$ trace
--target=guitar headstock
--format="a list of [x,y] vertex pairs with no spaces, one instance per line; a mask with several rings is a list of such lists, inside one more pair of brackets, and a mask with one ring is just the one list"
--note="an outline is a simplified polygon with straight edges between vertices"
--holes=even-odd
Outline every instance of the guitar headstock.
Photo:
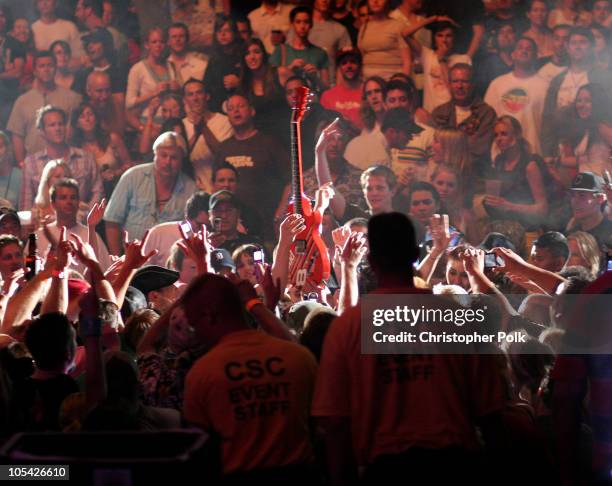
[[312,102],[314,98],[314,94],[307,86],[302,86],[296,89],[296,96],[294,104],[292,108],[292,121],[296,122],[300,122],[304,119],[305,114],[310,108]]

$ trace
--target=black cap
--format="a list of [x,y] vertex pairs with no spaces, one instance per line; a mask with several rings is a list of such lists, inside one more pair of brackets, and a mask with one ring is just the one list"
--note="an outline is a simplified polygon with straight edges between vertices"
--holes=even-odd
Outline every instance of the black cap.
[[346,49],[341,49],[337,51],[336,56],[336,64],[340,64],[343,59],[347,57],[351,57],[355,59],[360,65],[362,61],[362,55],[359,49],[355,48],[344,48]]
[[386,112],[383,118],[381,129],[383,132],[388,129],[391,128],[404,131],[410,134],[417,134],[424,130],[418,125],[414,121],[413,115],[410,112],[403,108],[392,108]]
[[228,202],[236,208],[241,210],[241,203],[239,199],[231,191],[225,190],[221,190],[216,192],[210,196],[209,205],[209,210],[212,210],[218,203],[223,202]]
[[121,310],[121,314],[124,322],[136,311],[140,309],[147,308],[147,300],[144,294],[138,289],[132,286],[129,286],[126,292]]
[[131,280],[130,285],[141,291],[146,296],[149,292],[171,286],[179,279],[179,272],[156,265],[150,265],[139,269]]
[[223,268],[229,268],[233,271],[235,271],[235,265],[233,260],[228,250],[221,248],[217,248],[211,252],[211,263],[214,269],[217,273]]
[[574,179],[571,186],[571,190],[577,191],[581,191],[599,193],[603,193],[604,189],[604,182],[603,178],[591,172],[580,172]]
[[21,226],[21,222],[17,212],[13,209],[8,207],[0,207],[0,222],[7,218],[12,219],[14,219]]
[[509,237],[501,233],[496,232],[492,232],[487,234],[482,242],[478,246],[478,248],[489,251],[496,247],[508,248],[513,251],[516,251],[516,247],[512,242]]
[[97,42],[109,45],[110,47],[114,46],[112,35],[106,28],[98,27],[86,35],[82,36],[82,42],[84,46],[90,43]]

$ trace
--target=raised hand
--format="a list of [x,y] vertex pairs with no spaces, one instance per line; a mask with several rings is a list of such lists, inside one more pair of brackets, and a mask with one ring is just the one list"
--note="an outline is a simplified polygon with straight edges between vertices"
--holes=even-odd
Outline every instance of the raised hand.
[[2,286],[2,294],[8,297],[12,297],[19,287],[24,281],[25,273],[23,267],[13,272],[3,281]]
[[435,214],[430,219],[430,231],[432,236],[433,244],[432,251],[436,251],[440,253],[444,252],[448,247],[450,245],[451,239],[448,215],[444,214],[443,215]]
[[364,233],[354,232],[353,231],[345,243],[344,246],[339,252],[342,263],[347,266],[354,268],[358,266],[367,251],[367,241]]
[[103,199],[99,202],[94,203],[87,216],[87,224],[90,228],[94,228],[102,221],[106,207],[106,199]]
[[492,252],[499,257],[504,261],[504,266],[495,267],[494,271],[504,273],[508,272],[515,273],[521,273],[524,268],[527,264],[524,259],[514,252],[507,248],[497,247],[492,249]]
[[74,247],[72,243],[67,240],[67,230],[65,226],[62,226],[60,233],[60,238],[56,252],[55,265],[56,270],[63,271],[70,263],[70,255],[74,252]]
[[270,310],[274,310],[280,299],[281,291],[281,283],[279,278],[275,282],[272,276],[271,266],[266,264],[257,264],[255,273],[258,283],[263,291],[266,305]]
[[227,277],[237,288],[243,304],[245,304],[249,301],[253,299],[258,299],[259,297],[253,285],[247,280],[243,280],[239,278],[236,274],[229,274]]
[[158,253],[157,248],[146,254],[143,252],[149,237],[150,230],[147,230],[144,235],[142,240],[137,239],[130,241],[128,235],[127,231],[124,231],[124,242],[125,260],[124,265],[135,270],[140,268],[152,257]]
[[461,253],[460,257],[463,263],[465,269],[468,274],[473,275],[477,273],[482,273],[484,270],[484,261],[485,253],[482,249],[474,248],[468,248]]
[[177,223],[181,234],[183,238],[176,243],[183,251],[187,257],[191,258],[198,266],[198,271],[201,273],[208,272],[211,267],[210,262],[210,256],[212,249],[211,245],[209,241],[208,234],[206,227],[203,225],[199,232],[187,235],[181,224]]
[[328,182],[316,190],[315,197],[315,208],[323,214],[328,207],[335,194],[332,182]]
[[318,150],[324,148],[327,142],[332,136],[337,134],[341,134],[340,123],[340,119],[341,118],[337,117],[327,126],[321,131],[320,135],[316,144],[316,149]]
[[71,234],[71,238],[73,239],[72,249],[72,253],[76,256],[79,261],[89,268],[90,266],[99,264],[98,259],[93,249],[89,243],[83,241],[79,236],[75,234]]
[[292,242],[296,235],[303,231],[306,227],[305,228],[304,220],[302,216],[298,214],[292,213],[285,217],[285,218],[280,224],[280,240],[290,242]]

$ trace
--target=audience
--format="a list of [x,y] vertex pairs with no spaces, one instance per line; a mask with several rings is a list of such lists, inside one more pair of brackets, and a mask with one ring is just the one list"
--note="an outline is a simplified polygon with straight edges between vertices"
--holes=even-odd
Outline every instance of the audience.
[[[610,1],[422,0],[264,0],[257,2],[218,0],[143,2],[33,0],[32,4],[0,6],[0,424],[0,446],[28,444],[10,437],[11,433],[56,432],[35,444],[46,457],[59,455],[58,440],[77,440],[74,455],[99,456],[84,442],[91,432],[104,450],[114,450],[124,430],[163,460],[159,430],[182,429],[206,437],[223,484],[379,484],[397,482],[531,482],[545,484],[608,484],[612,462],[605,397],[611,352],[607,349],[612,245]],[[506,333],[492,343],[461,344],[461,353],[403,354],[405,342],[388,342],[388,355],[369,351],[368,306],[399,305],[404,297],[417,299],[424,309],[486,314],[481,326],[450,324],[454,338],[477,332]],[[385,325],[374,330],[414,333],[422,324],[401,327]],[[198,471],[215,483],[215,472],[197,460]]]

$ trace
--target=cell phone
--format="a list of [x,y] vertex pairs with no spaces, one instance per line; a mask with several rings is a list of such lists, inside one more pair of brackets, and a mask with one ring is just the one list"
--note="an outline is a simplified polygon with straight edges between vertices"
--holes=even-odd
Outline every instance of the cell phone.
[[612,184],[612,176],[611,176],[609,171],[607,170],[605,170],[603,176],[603,178],[606,184]]
[[191,225],[188,220],[187,222],[186,220],[182,222],[181,221],[180,226],[185,235],[189,237],[193,230]]
[[505,265],[503,259],[492,252],[487,252],[489,253],[485,253],[484,262],[484,267],[487,268],[493,268]]
[[254,263],[264,263],[264,254],[263,250],[256,250],[255,252],[254,250],[253,257]]

